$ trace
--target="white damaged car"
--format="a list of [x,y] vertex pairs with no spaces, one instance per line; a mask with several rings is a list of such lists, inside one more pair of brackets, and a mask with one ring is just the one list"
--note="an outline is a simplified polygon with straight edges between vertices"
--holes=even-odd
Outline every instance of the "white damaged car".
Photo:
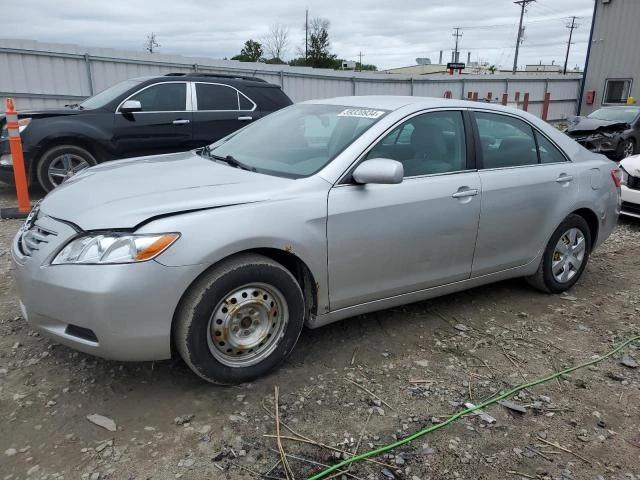
[[621,210],[620,214],[638,218],[640,218],[640,155],[633,155],[622,160],[619,164],[622,172],[621,198],[622,202]]

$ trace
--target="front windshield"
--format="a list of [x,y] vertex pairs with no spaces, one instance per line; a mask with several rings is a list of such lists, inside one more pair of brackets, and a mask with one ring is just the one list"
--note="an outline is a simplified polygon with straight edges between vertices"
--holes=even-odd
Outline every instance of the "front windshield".
[[231,157],[242,165],[258,172],[296,178],[312,175],[330,162],[338,154],[387,113],[385,110],[320,104],[298,104],[283,109],[269,115],[255,124],[250,125],[212,145],[206,152],[217,157]]
[[601,120],[625,123],[629,124],[633,122],[640,112],[640,109],[634,108],[601,108],[588,115],[588,118],[600,119]]
[[141,83],[144,79],[130,79],[114,85],[87,99],[78,106],[83,109],[93,109],[100,108],[133,87]]

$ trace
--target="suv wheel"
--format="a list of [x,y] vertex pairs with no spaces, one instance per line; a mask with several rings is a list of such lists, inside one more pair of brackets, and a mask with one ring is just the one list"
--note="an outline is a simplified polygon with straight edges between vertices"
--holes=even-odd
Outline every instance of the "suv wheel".
[[96,160],[86,149],[73,145],[60,145],[47,150],[41,157],[37,165],[37,179],[42,188],[47,192],[52,190],[63,182],[68,178],[89,167],[97,164]]
[[249,381],[274,369],[290,354],[302,330],[305,313],[305,303],[301,288],[293,275],[280,264],[264,256],[251,254],[233,257],[222,262],[207,273],[190,288],[184,298],[178,311],[174,328],[174,338],[177,349],[183,359],[194,372],[207,381],[218,384],[235,384]]

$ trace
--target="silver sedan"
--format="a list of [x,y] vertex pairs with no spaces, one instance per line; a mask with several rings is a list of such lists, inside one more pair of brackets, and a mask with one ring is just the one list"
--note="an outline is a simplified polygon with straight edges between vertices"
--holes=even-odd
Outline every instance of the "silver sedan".
[[524,277],[537,289],[556,294],[571,288],[584,272],[590,253],[609,236],[617,221],[620,205],[620,172],[608,159],[590,152],[538,118],[516,110],[488,104],[428,98],[371,96],[338,98],[301,103],[276,112],[203,149],[182,153],[131,159],[95,166],[66,181],[37,206],[15,238],[12,251],[23,316],[31,325],[61,343],[101,357],[123,360],[159,360],[179,354],[195,373],[210,382],[226,384],[248,381],[272,370],[292,351],[304,325],[314,328],[355,315],[417,301],[509,278]]

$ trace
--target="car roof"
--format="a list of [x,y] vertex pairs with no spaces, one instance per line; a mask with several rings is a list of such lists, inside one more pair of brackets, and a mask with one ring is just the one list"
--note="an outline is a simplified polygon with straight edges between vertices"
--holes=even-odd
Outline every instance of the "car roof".
[[344,106],[358,108],[370,108],[386,110],[396,110],[409,105],[417,109],[438,108],[444,107],[486,109],[507,112],[512,112],[515,110],[511,107],[506,107],[499,104],[484,102],[470,101],[433,97],[405,96],[383,95],[369,95],[367,96],[349,96],[307,101],[300,103],[313,104],[322,104]]

